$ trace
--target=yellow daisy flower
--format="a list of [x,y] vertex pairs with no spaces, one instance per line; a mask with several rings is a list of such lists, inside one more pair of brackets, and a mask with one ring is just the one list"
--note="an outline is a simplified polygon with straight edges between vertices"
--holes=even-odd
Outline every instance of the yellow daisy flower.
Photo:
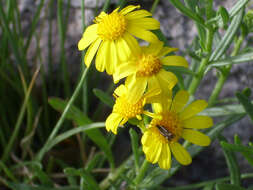
[[152,163],[159,163],[160,168],[167,169],[171,168],[171,152],[179,163],[183,165],[187,165],[191,163],[192,159],[190,155],[187,151],[178,141],[182,138],[190,142],[200,146],[208,146],[211,141],[209,137],[198,131],[195,129],[202,129],[211,127],[213,124],[212,118],[208,117],[209,116],[196,115],[207,107],[207,102],[203,100],[197,100],[193,102],[187,106],[185,106],[189,99],[189,95],[187,91],[179,91],[172,100],[171,97],[166,104],[154,106],[155,112],[161,115],[162,119],[153,118],[149,126],[144,133],[141,140],[143,146],[143,150],[145,154],[148,161]]
[[84,50],[89,46],[84,59],[86,65],[89,67],[93,58],[97,51],[96,62],[95,62],[97,70],[102,72],[106,70],[108,74],[112,74],[115,70],[115,66],[118,64],[119,60],[126,60],[130,53],[133,48],[138,45],[137,40],[133,36],[144,40],[150,42],[154,42],[158,40],[156,36],[148,30],[155,30],[160,28],[160,23],[156,20],[149,17],[153,15],[145,10],[134,10],[141,7],[131,5],[126,7],[119,11],[119,8],[115,9],[112,13],[108,14],[102,11],[94,20],[95,24],[92,25],[87,28],[78,44],[78,50]]
[[134,98],[136,101],[141,97],[145,90],[147,86],[151,89],[154,88],[160,88],[162,92],[167,94],[169,90],[173,88],[177,82],[177,77],[171,72],[164,70],[162,65],[179,66],[188,67],[188,64],[185,58],[175,55],[165,56],[169,53],[177,50],[177,48],[171,48],[163,46],[163,42],[157,40],[157,43],[152,43],[148,46],[140,47],[141,46],[136,46],[129,59],[125,63],[120,64],[113,76],[115,83],[126,76],[127,78],[125,83],[128,88],[132,90],[132,95],[129,97],[132,102]]
[[130,91],[126,86],[122,85],[120,85],[114,92],[114,94],[113,94],[116,99],[115,104],[114,104],[112,113],[107,118],[105,123],[107,131],[111,131],[115,134],[117,134],[117,129],[119,125],[121,125],[125,124],[128,120],[132,118],[136,118],[140,120],[142,119],[141,114],[144,114],[149,116],[154,117],[160,118],[160,116],[154,114],[147,111],[143,109],[146,103],[151,103],[149,98],[156,95],[160,93],[160,89],[155,89],[146,93],[135,103],[128,101],[128,98],[131,93],[131,89]]

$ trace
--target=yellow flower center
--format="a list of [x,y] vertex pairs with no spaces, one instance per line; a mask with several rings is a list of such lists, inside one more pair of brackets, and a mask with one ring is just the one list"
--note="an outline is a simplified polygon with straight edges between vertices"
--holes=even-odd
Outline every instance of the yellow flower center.
[[125,32],[127,23],[125,17],[117,12],[118,11],[116,11],[104,16],[100,18],[96,18],[96,20],[98,23],[98,33],[99,37],[103,40],[115,40],[121,37],[124,33]]
[[114,106],[113,108],[113,112],[117,113],[124,117],[125,118],[133,118],[143,113],[143,107],[144,101],[145,100],[141,99],[137,102],[138,103],[132,104],[127,100],[126,96],[122,96],[120,97],[116,97],[116,101]]
[[158,57],[151,54],[142,54],[137,61],[138,69],[137,73],[137,77],[144,77],[149,76],[147,77],[154,75],[159,72],[162,67],[162,65]]
[[161,138],[163,142],[164,140],[168,141],[172,141],[177,142],[181,137],[183,128],[180,122],[179,118],[177,114],[172,112],[165,112],[160,115],[162,115],[162,119],[161,120],[157,119],[153,119],[151,122],[151,126],[153,126],[157,129],[156,132],[158,132],[160,135],[160,140]]

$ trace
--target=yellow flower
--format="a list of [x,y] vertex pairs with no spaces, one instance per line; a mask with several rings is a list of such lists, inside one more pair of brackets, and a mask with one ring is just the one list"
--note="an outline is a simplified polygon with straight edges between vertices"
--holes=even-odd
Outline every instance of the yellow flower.
[[101,12],[94,20],[95,24],[92,25],[87,28],[78,44],[78,50],[84,50],[89,46],[84,59],[86,65],[89,67],[93,58],[97,51],[96,62],[95,62],[97,70],[102,72],[106,70],[108,74],[112,74],[115,70],[115,66],[118,64],[119,60],[126,60],[133,48],[138,45],[137,40],[132,36],[135,36],[146,41],[150,42],[154,42],[158,40],[156,36],[151,32],[149,30],[159,29],[160,23],[156,20],[149,17],[153,15],[145,10],[141,10],[133,11],[136,9],[141,7],[131,5],[126,7],[119,11],[119,8],[115,9],[112,13],[108,14]]
[[156,113],[161,115],[163,119],[159,119],[153,118],[149,126],[144,133],[141,140],[143,146],[143,150],[145,154],[148,161],[152,163],[158,163],[161,168],[165,169],[169,169],[171,166],[171,152],[179,163],[186,165],[190,164],[192,160],[190,155],[187,151],[178,141],[182,138],[190,142],[200,146],[208,146],[210,143],[210,138],[202,133],[195,129],[202,129],[211,127],[214,124],[211,118],[207,116],[195,115],[197,114],[206,108],[207,104],[205,100],[197,100],[193,102],[189,105],[185,106],[189,99],[189,95],[187,91],[179,91],[175,96],[173,100],[169,99],[166,104],[161,105],[157,104],[154,107]]
[[121,78],[127,77],[125,84],[128,88],[132,90],[132,96],[129,97],[132,102],[134,99],[138,100],[144,92],[147,86],[149,89],[156,88],[160,88],[162,92],[167,94],[169,90],[173,88],[177,82],[177,77],[171,72],[164,70],[162,66],[164,65],[188,67],[188,63],[183,57],[174,55],[166,56],[168,53],[178,50],[175,48],[163,47],[163,42],[157,41],[156,43],[152,43],[148,46],[140,47],[141,46],[136,46],[129,59],[125,62],[121,64],[117,69],[113,76],[114,82],[118,82]]
[[131,89],[130,91],[126,86],[122,85],[120,85],[114,92],[114,94],[113,94],[116,99],[115,104],[114,104],[112,113],[110,114],[106,120],[106,123],[105,123],[107,131],[111,131],[115,134],[117,134],[117,129],[119,125],[121,125],[125,124],[128,120],[132,118],[136,118],[140,120],[142,119],[141,114],[144,114],[152,117],[156,117],[160,118],[160,116],[158,116],[143,109],[146,103],[150,103],[149,98],[156,95],[160,93],[159,89],[155,89],[146,93],[135,103],[129,102],[128,98],[131,93]]

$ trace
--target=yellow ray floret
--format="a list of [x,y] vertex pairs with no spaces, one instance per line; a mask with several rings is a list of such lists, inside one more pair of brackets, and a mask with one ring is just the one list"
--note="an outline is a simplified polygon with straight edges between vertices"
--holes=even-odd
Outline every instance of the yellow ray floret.
[[86,53],[84,61],[88,68],[89,67],[96,53],[96,62],[95,62],[97,70],[102,72],[106,70],[108,74],[113,74],[117,65],[120,60],[126,60],[130,54],[134,47],[138,45],[137,41],[134,36],[141,39],[145,40],[149,42],[154,42],[158,40],[156,36],[149,30],[159,29],[160,23],[156,20],[149,17],[153,15],[149,12],[144,10],[134,10],[140,8],[140,6],[136,6],[130,5],[119,11],[119,8],[115,9],[112,13],[108,14],[102,11],[94,20],[95,24],[88,26],[78,44],[78,49],[83,50],[89,47]]
[[175,48],[163,47],[163,42],[158,41],[156,42],[144,47],[136,46],[129,59],[125,62],[120,65],[116,70],[113,76],[114,82],[118,82],[121,79],[127,77],[126,82],[126,86],[132,89],[132,96],[129,97],[132,102],[133,98],[137,100],[141,97],[148,85],[148,89],[156,88],[160,88],[163,94],[167,95],[170,90],[174,87],[177,82],[177,77],[171,72],[167,71],[163,69],[163,65],[180,66],[184,67],[188,67],[188,63],[184,57],[174,55],[166,56],[168,53],[178,50]]
[[195,115],[197,114],[206,108],[207,104],[205,100],[197,100],[186,106],[189,98],[189,95],[187,91],[179,91],[173,99],[169,99],[166,104],[162,104],[160,109],[156,109],[155,112],[160,115],[162,119],[153,118],[149,126],[143,135],[141,141],[143,146],[143,150],[145,154],[148,161],[152,163],[158,163],[161,168],[165,169],[169,169],[171,166],[171,152],[178,162],[184,165],[190,164],[192,160],[190,155],[187,151],[178,141],[182,138],[190,142],[200,146],[208,146],[211,141],[209,137],[202,133],[196,130],[212,127],[213,123],[211,118],[207,116]]
[[154,96],[160,93],[160,89],[155,89],[144,94],[137,102],[133,103],[128,100],[128,98],[131,93],[131,89],[129,90],[126,86],[122,85],[120,85],[114,92],[114,96],[116,99],[115,104],[114,104],[112,113],[110,114],[106,120],[106,123],[105,123],[107,131],[111,131],[115,134],[117,134],[117,129],[119,125],[121,125],[125,124],[128,120],[132,118],[136,118],[140,120],[142,119],[141,115],[144,114],[149,115],[147,116],[152,116],[153,114],[144,110],[143,107],[144,107],[146,103],[150,103],[150,97]]

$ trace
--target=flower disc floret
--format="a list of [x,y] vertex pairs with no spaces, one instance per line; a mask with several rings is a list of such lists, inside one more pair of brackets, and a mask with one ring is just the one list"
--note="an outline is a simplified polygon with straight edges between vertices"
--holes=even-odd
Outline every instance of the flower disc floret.
[[97,32],[99,36],[102,40],[116,40],[121,37],[122,37],[126,30],[127,24],[125,17],[117,12],[118,11],[115,11],[110,14],[106,15],[101,19],[99,21],[98,26],[98,30]]
[[113,112],[118,113],[124,117],[125,118],[132,118],[143,113],[143,99],[140,99],[137,103],[133,104],[130,103],[125,96],[121,96],[123,97],[117,97],[116,102],[113,108]]
[[[150,125],[155,127],[158,130],[162,141],[167,140],[167,141],[176,142],[181,138],[183,129],[179,118],[177,114],[173,112],[165,112],[161,114],[163,119],[159,120],[160,119],[154,119],[152,120]],[[164,133],[161,129],[165,130],[166,133]],[[167,137],[166,134],[169,134]]]
[[139,58],[137,62],[138,68],[138,70],[136,74],[137,77],[149,77],[158,73],[162,67],[162,65],[158,57],[154,55],[150,54],[142,54]]

